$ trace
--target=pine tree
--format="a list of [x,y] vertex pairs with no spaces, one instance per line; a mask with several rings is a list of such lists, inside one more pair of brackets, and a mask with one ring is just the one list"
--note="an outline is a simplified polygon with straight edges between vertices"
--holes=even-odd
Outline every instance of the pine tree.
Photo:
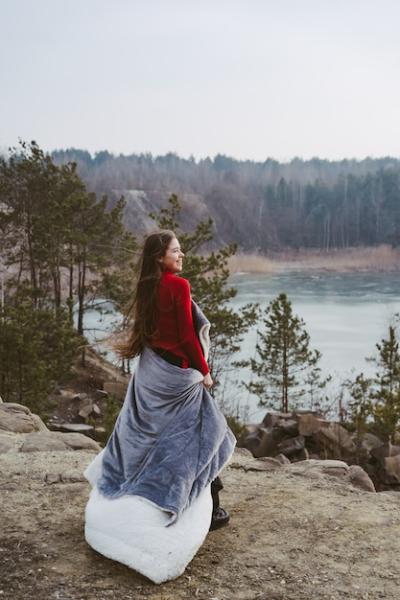
[[245,385],[248,390],[258,396],[260,406],[279,407],[280,411],[285,413],[294,408],[309,393],[312,404],[321,399],[315,397],[316,391],[321,391],[325,386],[329,378],[322,379],[318,365],[321,355],[319,351],[309,349],[310,337],[306,330],[304,321],[297,316],[293,314],[292,306],[286,295],[282,293],[269,304],[265,311],[264,324],[264,331],[258,331],[258,341],[256,345],[257,359],[252,359],[247,362],[258,379]]
[[56,184],[57,170],[50,158],[45,156],[33,141],[29,146],[24,142],[20,142],[20,149],[12,149],[12,153],[8,160],[0,158],[0,199],[3,209],[0,213],[0,227],[5,233],[2,242],[1,252],[3,261],[6,267],[11,266],[18,267],[18,273],[13,282],[18,285],[27,280],[30,286],[32,302],[36,307],[40,307],[48,287],[49,279],[46,274],[45,263],[48,256],[45,241],[50,236],[51,226],[44,226],[44,222],[52,212],[50,207],[54,199],[54,189]]
[[4,401],[22,403],[44,417],[49,406],[48,395],[56,383],[62,383],[68,377],[82,339],[71,326],[67,312],[61,309],[56,314],[52,308],[33,308],[29,294],[24,295],[21,290],[3,307],[0,322],[0,395]]
[[378,351],[378,356],[372,359],[378,368],[374,380],[374,386],[371,392],[370,397],[374,404],[373,409],[373,415],[377,432],[382,435],[387,439],[392,439],[396,431],[398,431],[400,424],[400,359],[399,344],[395,326],[391,325],[388,330],[388,339],[381,339],[381,343],[375,344]]
[[387,338],[381,340],[376,346],[378,352],[376,356],[366,358],[370,362],[375,363],[377,369],[374,376],[366,379],[363,374],[358,374],[354,381],[348,381],[344,384],[350,394],[351,399],[349,403],[349,420],[351,425],[355,426],[357,432],[361,431],[360,435],[369,429],[389,442],[393,440],[395,433],[400,430],[400,356],[399,341],[397,335],[397,329],[396,325],[389,325]]
[[347,410],[347,419],[350,429],[355,429],[356,439],[357,462],[359,461],[360,451],[364,434],[368,431],[371,420],[371,416],[373,413],[373,404],[370,395],[371,387],[373,380],[365,377],[363,373],[359,373],[354,380],[348,380],[343,383],[343,388],[347,388],[350,394],[351,399],[348,403]]

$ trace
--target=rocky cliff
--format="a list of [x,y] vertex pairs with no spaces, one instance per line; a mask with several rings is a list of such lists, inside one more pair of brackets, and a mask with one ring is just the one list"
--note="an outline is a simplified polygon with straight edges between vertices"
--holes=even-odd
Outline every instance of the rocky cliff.
[[230,465],[223,474],[224,489],[221,494],[223,504],[232,514],[230,526],[211,533],[183,576],[158,587],[136,573],[95,553],[86,543],[83,536],[84,509],[91,488],[81,474],[99,448],[95,442],[80,434],[50,432],[27,409],[3,404],[0,408],[0,489],[1,496],[0,529],[0,598],[20,600],[27,598],[69,600],[117,600],[243,599],[273,600],[398,599],[400,576],[396,552],[400,551],[400,495],[396,492],[377,493],[360,489],[346,462],[306,460],[291,464],[271,458],[254,459],[246,449],[237,449]]

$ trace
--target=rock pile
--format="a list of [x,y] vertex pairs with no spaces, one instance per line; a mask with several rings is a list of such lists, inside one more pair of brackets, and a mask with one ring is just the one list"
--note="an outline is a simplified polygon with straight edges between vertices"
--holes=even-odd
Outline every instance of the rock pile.
[[77,393],[73,390],[65,389],[60,389],[57,401],[57,407],[49,421],[49,426],[53,429],[60,429],[66,431],[84,432],[89,433],[94,430],[93,425],[87,423],[88,418],[92,418],[100,420],[104,412],[103,404],[107,401],[108,393],[101,390],[97,390],[91,394],[84,392]]
[[38,415],[34,414],[25,406],[15,403],[4,403],[0,397],[0,431],[11,431],[15,433],[29,433],[33,431],[48,431],[48,429]]
[[87,348],[85,355],[85,366],[78,360],[73,368],[74,378],[65,386],[57,386],[49,397],[49,403],[54,405],[54,410],[48,422],[48,426],[53,430],[58,430],[72,432],[80,432],[97,437],[104,432],[103,421],[111,398],[115,398],[122,405],[129,381],[129,375],[122,374],[119,369],[105,360],[91,348]]
[[69,433],[53,432],[48,429],[39,416],[34,414],[25,406],[15,403],[6,403],[0,402],[0,454],[6,453],[14,450],[20,452],[55,451],[68,451],[79,450],[100,451],[101,447],[92,439],[80,433]]
[[238,444],[249,449],[255,457],[268,456],[274,456],[282,454],[292,461],[304,460],[309,458],[340,459],[346,460],[354,455],[356,450],[355,444],[347,430],[338,423],[328,422],[316,413],[267,413],[261,424],[247,426]]
[[284,460],[284,455],[279,455],[275,458],[267,457],[254,458],[250,452],[244,448],[236,448],[233,460],[230,464],[230,468],[235,469],[241,468],[245,471],[264,471],[271,472],[279,470],[283,468],[295,475],[313,479],[318,479],[325,476],[334,477],[350,484],[354,487],[370,492],[376,491],[373,483],[365,471],[358,465],[348,465],[343,461],[327,459],[326,460],[306,459],[292,464],[288,459]]
[[383,443],[378,437],[370,433],[366,433],[360,437],[350,433],[339,423],[325,420],[321,415],[315,412],[299,412],[288,413],[267,413],[261,424],[247,425],[238,442],[238,446],[250,450],[254,457],[272,457],[282,461],[298,462],[310,459],[318,460],[339,460],[353,466],[353,473],[360,472],[355,469],[357,465],[364,470],[378,490],[393,489],[400,489],[400,446]]

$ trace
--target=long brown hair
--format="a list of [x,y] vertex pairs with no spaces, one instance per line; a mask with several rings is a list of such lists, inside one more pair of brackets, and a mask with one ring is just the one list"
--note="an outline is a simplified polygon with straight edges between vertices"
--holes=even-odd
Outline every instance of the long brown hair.
[[176,237],[175,232],[168,230],[161,230],[150,234],[145,239],[139,265],[139,275],[134,295],[124,312],[124,319],[123,326],[125,330],[125,335],[114,340],[111,345],[114,351],[122,358],[130,359],[140,354],[145,346],[157,335],[157,316],[158,312],[157,305],[159,284],[162,272],[162,266],[159,261],[165,254],[172,239]]

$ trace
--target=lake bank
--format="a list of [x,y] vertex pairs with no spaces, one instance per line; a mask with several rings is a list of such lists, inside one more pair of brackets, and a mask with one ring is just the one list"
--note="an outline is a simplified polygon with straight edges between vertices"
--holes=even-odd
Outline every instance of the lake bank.
[[249,273],[272,274],[288,271],[329,271],[341,273],[370,271],[387,272],[400,271],[400,249],[395,249],[388,245],[381,245],[376,247],[358,247],[332,250],[310,249],[301,249],[297,251],[289,249],[281,252],[272,252],[267,255],[239,253],[229,259],[229,268],[232,274],[243,272]]

